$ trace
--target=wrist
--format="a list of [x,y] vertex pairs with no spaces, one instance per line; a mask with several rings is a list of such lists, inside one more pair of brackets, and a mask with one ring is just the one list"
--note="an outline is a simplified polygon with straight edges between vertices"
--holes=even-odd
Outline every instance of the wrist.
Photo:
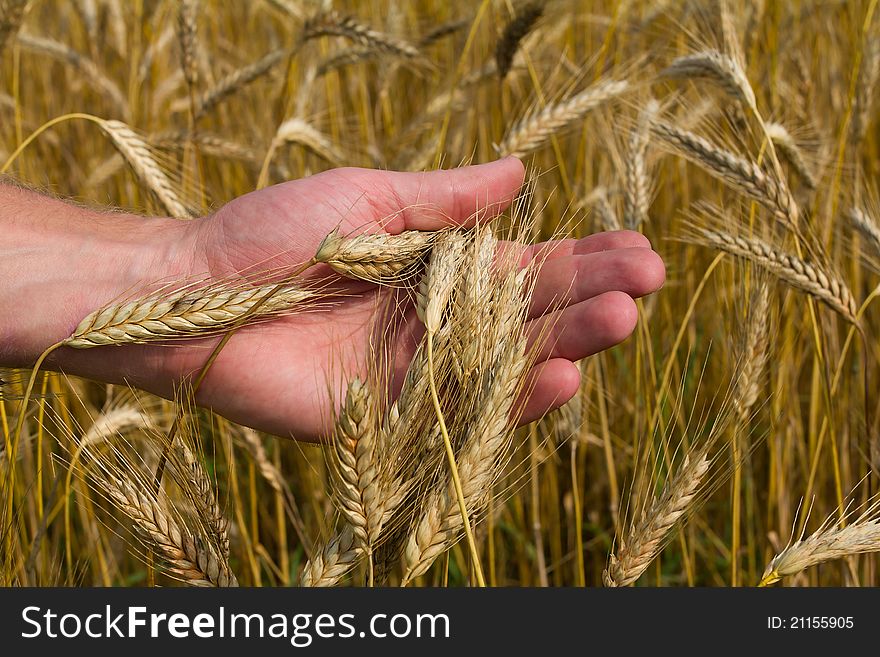
[[[190,274],[193,260],[189,224],[175,219],[141,217],[127,214],[99,212],[75,206],[23,190],[6,190],[1,191],[5,204],[0,251],[6,254],[0,266],[0,276],[4,281],[0,298],[0,364],[10,366],[29,366],[48,347],[66,338],[86,315],[116,299],[148,290],[150,285],[177,280]],[[65,367],[65,356],[60,351],[54,362]]]

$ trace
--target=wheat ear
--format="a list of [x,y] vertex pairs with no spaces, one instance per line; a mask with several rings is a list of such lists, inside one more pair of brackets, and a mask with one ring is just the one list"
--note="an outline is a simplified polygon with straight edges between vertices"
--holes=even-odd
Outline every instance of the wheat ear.
[[803,152],[784,125],[774,122],[765,123],[765,131],[777,152],[785,159],[805,185],[810,189],[815,189],[817,184],[815,176],[806,162]]
[[515,55],[523,38],[531,31],[544,12],[544,6],[542,2],[529,2],[518,10],[516,16],[507,23],[495,48],[495,59],[499,78],[503,80],[507,75],[510,69]]
[[624,224],[628,229],[636,230],[648,220],[648,210],[650,205],[651,179],[647,162],[647,153],[650,137],[650,126],[659,111],[659,103],[652,98],[639,114],[636,126],[631,132],[625,162],[625,175],[626,183],[624,191]]
[[[244,316],[277,285],[265,285],[246,288],[229,288],[215,286],[204,289],[186,289],[170,294],[154,294],[128,302],[109,305],[88,315],[62,344],[74,348],[89,348],[98,346],[152,342],[169,339],[198,337],[217,332],[229,327]],[[264,317],[289,311],[316,297],[316,292],[293,284],[282,287],[271,299],[260,305],[253,317]]]
[[121,121],[97,119],[97,123],[110,138],[113,144],[139,178],[156,196],[168,212],[174,217],[189,217],[193,215],[178,196],[171,181],[154,159],[146,142],[129,126]]
[[0,0],[0,54],[10,37],[14,37],[20,28],[29,0]]
[[732,235],[706,228],[699,228],[698,231],[706,244],[747,260],[765,269],[770,273],[795,288],[803,291],[824,303],[853,325],[859,326],[857,304],[845,282],[837,275],[817,265],[805,261],[795,256],[783,252],[761,240]]
[[776,218],[792,228],[797,226],[799,214],[798,205],[783,181],[779,180],[767,173],[752,161],[721,148],[700,136],[662,121],[656,120],[652,124],[652,133],[673,148],[676,152],[697,164],[709,173],[732,188],[755,200],[772,212]]
[[733,404],[742,422],[746,423],[750,411],[756,402],[760,391],[760,380],[769,360],[770,338],[769,330],[770,312],[770,292],[769,287],[763,280],[758,286],[752,296],[746,321],[747,331],[742,351],[740,369],[733,393]]
[[386,233],[366,234],[348,238],[342,236],[338,230],[334,230],[324,238],[315,255],[315,261],[329,265],[333,270],[345,276],[371,282],[388,284],[405,280],[414,274],[421,265],[436,236],[435,232],[421,231],[405,231],[397,235],[391,235]]
[[178,521],[157,499],[131,482],[102,472],[97,479],[99,485],[111,502],[133,521],[136,527],[154,549],[167,560],[170,572],[193,586],[215,586],[222,587],[237,586],[237,580],[222,556],[218,554]]
[[816,531],[806,538],[801,537],[795,542],[791,542],[771,560],[765,570],[759,586],[766,586],[818,564],[855,555],[880,551],[880,506],[875,502],[850,524],[843,526],[837,525],[834,517],[829,517]]
[[697,53],[677,58],[659,75],[673,79],[686,79],[699,78],[709,80],[715,83],[726,93],[756,112],[757,105],[754,92],[741,66],[730,56],[715,50],[707,50]]
[[850,222],[871,245],[877,255],[880,255],[880,225],[862,209],[854,206],[847,211],[846,216]]
[[549,140],[551,136],[563,130],[583,118],[586,114],[628,91],[630,86],[626,80],[604,80],[558,103],[550,104],[539,110],[528,114],[513,125],[498,148],[500,155],[522,157],[539,148]]
[[197,101],[195,114],[197,118],[201,117],[230,95],[265,75],[280,62],[295,51],[287,46],[273,50],[255,62],[244,66],[230,73],[204,92]]
[[52,39],[21,33],[17,38],[20,45],[30,51],[43,54],[68,64],[79,71],[85,79],[106,97],[123,117],[128,117],[130,113],[127,99],[117,84],[107,77],[100,69],[95,62],[64,44]]
[[697,453],[686,458],[676,473],[667,483],[660,494],[630,527],[628,532],[620,538],[615,552],[610,555],[608,567],[603,574],[604,585],[611,587],[630,586],[640,577],[661,551],[669,534],[697,498],[704,480],[712,462],[705,453]]
[[422,56],[418,48],[401,39],[373,29],[360,23],[355,19],[349,16],[344,16],[335,11],[329,11],[321,13],[307,21],[303,28],[303,40],[315,38],[321,36],[338,36],[346,38],[352,42],[382,53],[405,58],[418,58]]

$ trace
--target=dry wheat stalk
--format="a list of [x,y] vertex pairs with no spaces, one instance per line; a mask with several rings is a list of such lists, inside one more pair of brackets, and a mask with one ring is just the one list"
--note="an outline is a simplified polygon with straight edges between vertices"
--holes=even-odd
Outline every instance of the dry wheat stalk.
[[[67,346],[77,348],[89,348],[97,346],[153,342],[178,338],[198,337],[217,332],[233,324],[276,287],[272,284],[245,288],[214,286],[203,289],[186,289],[167,294],[158,293],[128,302],[109,305],[88,315],[62,343]],[[284,287],[259,307],[253,318],[282,313],[301,307],[305,302],[316,298],[316,292],[291,283]]]
[[20,33],[17,38],[19,44],[24,48],[32,52],[48,55],[53,58],[66,63],[79,70],[83,77],[109,100],[113,103],[116,110],[124,117],[128,117],[130,113],[126,97],[115,82],[108,78],[92,60],[64,44],[49,38],[40,37],[24,33]]
[[696,500],[712,462],[705,452],[698,452],[686,457],[674,476],[669,479],[659,496],[629,525],[627,533],[619,538],[616,551],[610,555],[608,566],[603,575],[605,585],[611,587],[628,586],[636,582],[661,551],[669,534]]
[[565,129],[582,118],[591,111],[628,91],[630,86],[626,80],[604,80],[560,102],[547,105],[542,109],[528,113],[513,125],[497,149],[500,155],[522,157],[542,146],[553,135]]
[[756,100],[754,92],[742,68],[735,59],[716,50],[707,50],[695,54],[679,57],[668,67],[661,72],[661,76],[674,79],[685,79],[700,78],[710,80],[719,86],[724,92],[741,102],[749,108],[756,111]]
[[656,120],[652,124],[653,134],[672,147],[675,151],[703,168],[712,175],[734,189],[757,201],[772,212],[776,218],[791,227],[797,227],[799,210],[796,202],[786,184],[767,173],[752,161],[721,148],[700,136],[662,121]]
[[460,231],[444,231],[434,238],[430,261],[419,286],[416,302],[417,313],[430,335],[436,334],[440,327],[443,317],[456,285],[465,251],[466,239]]
[[871,245],[877,255],[880,255],[880,225],[862,209],[857,207],[851,207],[846,214],[847,218],[852,224]]
[[303,41],[321,36],[339,36],[344,37],[355,43],[386,54],[406,58],[418,58],[422,56],[420,50],[404,40],[373,29],[360,23],[352,17],[342,15],[335,11],[330,11],[321,13],[310,19],[304,24],[302,36]]
[[365,234],[347,238],[342,236],[337,229],[326,236],[320,245],[315,256],[315,262],[325,263],[342,275],[367,281],[386,284],[403,281],[412,276],[421,265],[437,233],[424,231],[405,231],[397,235],[392,235],[385,233]]
[[770,561],[759,585],[764,586],[774,583],[786,576],[793,575],[813,566],[830,561],[854,555],[880,551],[880,505],[875,501],[850,524],[843,526],[836,524],[835,516],[830,517],[814,532],[804,539],[803,534],[796,542],[791,542]]
[[858,326],[857,305],[846,283],[837,275],[818,266],[786,253],[760,240],[731,235],[707,228],[698,228],[702,242],[747,260],[763,268],[781,280],[823,302],[852,324]]
[[760,391],[760,380],[769,360],[770,337],[769,330],[770,300],[769,287],[763,280],[758,286],[752,296],[746,321],[747,332],[742,351],[740,369],[734,390],[733,404],[742,421],[746,423],[750,411],[756,402]]
[[765,131],[777,152],[786,160],[809,189],[816,189],[816,179],[806,162],[803,152],[787,129],[782,124],[775,122],[765,123]]
[[504,79],[510,70],[513,60],[521,41],[533,28],[542,15],[544,10],[543,2],[529,2],[518,10],[515,18],[507,23],[495,48],[495,59],[499,78]]
[[180,199],[171,181],[153,157],[147,144],[131,127],[121,121],[99,119],[98,124],[109,137],[114,145],[144,185],[152,191],[170,214],[175,217],[189,217],[193,214]]
[[659,103],[652,98],[639,114],[636,126],[631,132],[625,162],[624,215],[624,224],[628,229],[637,230],[642,224],[648,220],[648,211],[650,206],[651,178],[648,168],[647,157],[647,151],[650,138],[651,124],[659,112]]
[[217,586],[222,587],[237,586],[237,580],[223,557],[180,522],[156,498],[129,479],[123,479],[102,471],[97,477],[97,482],[109,500],[131,519],[139,531],[153,548],[168,562],[170,572],[192,586]]

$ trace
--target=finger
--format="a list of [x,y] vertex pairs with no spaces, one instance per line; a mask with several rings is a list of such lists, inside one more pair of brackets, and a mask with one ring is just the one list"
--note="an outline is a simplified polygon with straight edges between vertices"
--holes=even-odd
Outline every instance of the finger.
[[522,413],[518,419],[520,424],[526,424],[540,418],[548,412],[565,404],[577,393],[580,385],[580,373],[577,367],[571,361],[561,358],[557,358],[540,363],[534,366],[528,374],[524,391],[525,400],[524,404],[520,406]]
[[654,292],[662,286],[665,280],[665,269],[662,259],[652,250],[640,247],[617,249],[601,252],[555,258],[543,263],[538,273],[531,300],[530,317],[536,317],[552,309],[561,309],[610,291],[618,290],[635,299]]
[[530,346],[537,350],[535,357],[537,362],[555,358],[563,358],[576,361],[611,347],[625,340],[634,330],[638,317],[638,311],[633,299],[621,291],[611,291],[532,320],[528,324]]
[[404,230],[434,230],[450,226],[471,226],[477,218],[484,219],[496,215],[505,209],[515,197],[524,181],[524,167],[518,159],[510,157],[489,163],[453,169],[411,173],[405,172],[385,172],[382,179],[388,190],[376,190],[375,199],[386,199],[382,203],[387,206],[389,221],[384,225],[387,232],[396,234]]
[[521,266],[526,266],[537,260],[546,260],[574,255],[583,255],[616,249],[635,248],[651,248],[651,242],[639,232],[622,230],[596,233],[580,239],[569,239],[550,241],[527,246],[523,250],[520,262]]

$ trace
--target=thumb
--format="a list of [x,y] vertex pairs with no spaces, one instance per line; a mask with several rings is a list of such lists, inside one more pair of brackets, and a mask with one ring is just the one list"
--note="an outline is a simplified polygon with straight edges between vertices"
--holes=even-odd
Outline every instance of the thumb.
[[435,230],[454,225],[466,226],[474,223],[476,218],[483,219],[497,215],[505,209],[515,197],[524,181],[524,166],[517,158],[508,157],[489,163],[446,170],[437,170],[425,172],[384,172],[384,179],[389,188],[389,197],[399,206],[392,211],[396,215],[384,226],[387,232],[396,234],[404,230]]

